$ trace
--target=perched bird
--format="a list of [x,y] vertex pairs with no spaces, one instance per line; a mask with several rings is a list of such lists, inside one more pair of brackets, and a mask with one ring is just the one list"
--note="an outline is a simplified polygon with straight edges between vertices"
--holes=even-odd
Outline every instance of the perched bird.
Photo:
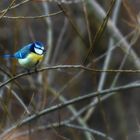
[[6,58],[16,58],[21,66],[22,66],[28,70],[33,67],[35,67],[36,70],[36,66],[41,62],[46,51],[42,43],[37,41],[26,45],[22,48],[13,54],[4,54],[3,57]]

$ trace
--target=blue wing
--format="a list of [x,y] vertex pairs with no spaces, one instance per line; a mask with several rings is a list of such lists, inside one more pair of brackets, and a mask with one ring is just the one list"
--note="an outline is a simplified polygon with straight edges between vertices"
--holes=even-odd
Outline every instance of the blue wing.
[[22,59],[26,58],[26,56],[30,53],[30,49],[32,45],[32,44],[33,43],[29,44],[24,47],[15,53],[13,54],[5,54],[1,56],[4,58],[13,58]]
[[22,59],[26,58],[26,57],[31,51],[36,44],[42,46],[44,45],[40,42],[37,41],[29,44],[28,44],[18,51],[12,55],[10,54],[6,54],[2,56],[5,58],[13,58]]
[[22,59],[26,58],[26,57],[30,52],[31,46],[32,48],[32,43],[31,43],[27,45],[15,53],[13,56],[18,59]]

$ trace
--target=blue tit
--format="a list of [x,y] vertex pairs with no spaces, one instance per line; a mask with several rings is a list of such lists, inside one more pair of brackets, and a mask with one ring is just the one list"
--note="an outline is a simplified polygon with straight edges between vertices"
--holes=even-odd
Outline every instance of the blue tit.
[[43,59],[43,57],[46,51],[45,50],[44,45],[40,42],[37,41],[26,45],[15,53],[13,54],[6,54],[2,56],[5,58],[16,58],[18,61],[20,65],[29,70],[29,69],[33,67],[37,68],[36,67]]

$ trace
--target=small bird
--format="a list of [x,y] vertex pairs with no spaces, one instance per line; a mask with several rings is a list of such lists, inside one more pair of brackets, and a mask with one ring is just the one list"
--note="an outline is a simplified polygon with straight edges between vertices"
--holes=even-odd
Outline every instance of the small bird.
[[36,71],[36,66],[41,62],[46,51],[43,44],[41,42],[37,41],[26,45],[22,48],[13,54],[4,54],[3,57],[6,58],[16,58],[21,66],[22,66],[28,70],[29,70],[29,69],[34,67]]

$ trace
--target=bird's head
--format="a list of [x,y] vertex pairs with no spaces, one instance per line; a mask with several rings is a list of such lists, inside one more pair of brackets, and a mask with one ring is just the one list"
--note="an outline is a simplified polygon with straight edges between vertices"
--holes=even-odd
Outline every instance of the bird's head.
[[43,55],[46,51],[43,44],[40,42],[37,41],[32,43],[31,51],[39,55]]

